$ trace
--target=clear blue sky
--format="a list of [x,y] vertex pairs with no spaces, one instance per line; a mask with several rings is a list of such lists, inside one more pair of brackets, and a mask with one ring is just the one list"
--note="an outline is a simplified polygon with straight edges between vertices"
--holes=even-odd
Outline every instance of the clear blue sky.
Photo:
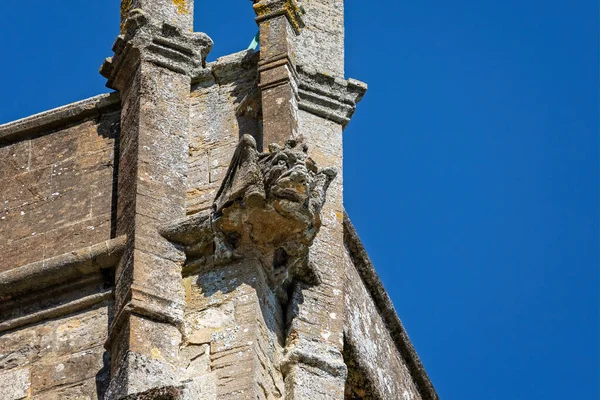
[[[442,399],[456,400],[557,399],[598,400],[599,394],[599,160],[598,5],[596,1],[518,0],[491,1],[471,0],[439,1],[347,0],[347,76],[368,82],[370,89],[345,133],[345,204]],[[44,0],[3,0],[0,5],[0,42],[3,95],[0,99],[0,123],[108,91],[97,71],[118,32],[118,1]],[[207,32],[216,42],[211,58],[246,48],[257,30],[248,0],[197,1],[196,29]]]

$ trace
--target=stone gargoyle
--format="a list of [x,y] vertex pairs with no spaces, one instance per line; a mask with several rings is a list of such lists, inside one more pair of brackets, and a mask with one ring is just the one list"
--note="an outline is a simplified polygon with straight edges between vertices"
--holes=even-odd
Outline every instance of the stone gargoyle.
[[291,271],[300,273],[306,265],[309,249],[321,225],[321,212],[329,185],[338,173],[334,168],[318,168],[316,164],[307,154],[308,149],[302,138],[288,140],[284,146],[270,145],[267,152],[259,153],[254,138],[245,134],[241,139],[209,213],[197,214],[166,227],[160,232],[168,239],[182,248],[187,257],[186,268],[208,263],[221,264],[245,257],[253,257],[259,260],[267,273],[271,284],[276,287],[284,283]]

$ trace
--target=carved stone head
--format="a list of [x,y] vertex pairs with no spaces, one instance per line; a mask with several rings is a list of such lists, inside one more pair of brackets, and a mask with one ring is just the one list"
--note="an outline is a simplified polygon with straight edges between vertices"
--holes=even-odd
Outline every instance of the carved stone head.
[[321,225],[320,213],[326,198],[326,191],[337,173],[334,168],[319,169],[314,161],[307,154],[308,148],[302,138],[288,140],[284,146],[270,145],[268,152],[258,153],[254,138],[246,134],[240,141],[213,206],[213,229],[215,233],[216,257],[226,258],[250,254],[258,258],[268,272],[272,283],[276,285],[285,281],[289,268],[297,268],[299,264],[305,262],[308,251]]

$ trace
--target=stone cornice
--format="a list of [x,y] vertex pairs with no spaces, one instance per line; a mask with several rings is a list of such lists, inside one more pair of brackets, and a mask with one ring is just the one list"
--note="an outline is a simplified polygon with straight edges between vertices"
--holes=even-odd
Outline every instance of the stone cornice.
[[114,56],[106,59],[100,70],[101,74],[108,79],[107,86],[117,90],[122,90],[130,81],[136,69],[140,62],[146,61],[192,78],[202,74],[205,64],[206,57],[213,44],[212,40],[204,33],[192,33],[184,32],[176,26],[165,23],[161,25],[153,25],[141,10],[132,10],[125,24],[124,33],[118,36],[112,48]]
[[302,110],[307,111],[327,119],[341,124],[345,127],[348,123],[356,110],[356,106],[362,99],[367,90],[367,85],[360,81],[352,79],[346,80],[342,80],[299,65],[298,70],[299,78],[298,89],[300,101],[298,106]]
[[[362,99],[368,88],[366,84],[355,79],[342,80],[299,65],[297,69],[290,72],[298,86],[299,104],[300,109],[341,124],[345,127],[348,123],[356,110],[357,105]],[[215,62],[208,64],[204,75],[195,81],[205,87],[219,83],[225,84],[234,81],[237,75],[236,70],[257,68],[261,70],[270,64],[257,63],[258,53],[250,50],[220,58]],[[290,66],[286,58],[282,58],[281,63]]]
[[42,132],[51,132],[57,128],[61,128],[88,118],[93,118],[98,116],[105,112],[110,112],[119,108],[120,101],[118,93],[109,93],[100,95],[27,117],[0,125],[0,145],[11,143]]
[[344,212],[344,243],[349,253],[353,263],[365,286],[379,310],[381,316],[388,328],[397,348],[407,365],[410,373],[417,386],[422,398],[426,400],[439,400],[439,397],[422,364],[419,357],[414,348],[403,325],[396,312],[392,302],[383,285],[358,235],[347,214]]

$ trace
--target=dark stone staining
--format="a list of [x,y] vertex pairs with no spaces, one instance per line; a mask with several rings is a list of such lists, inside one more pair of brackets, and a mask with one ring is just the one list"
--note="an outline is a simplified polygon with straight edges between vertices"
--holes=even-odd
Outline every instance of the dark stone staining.
[[134,394],[123,398],[123,400],[177,400],[181,398],[181,390],[176,387],[161,387],[163,388],[152,389],[138,394]]
[[345,388],[345,400],[382,400],[374,394],[372,386],[368,379],[368,374],[360,368],[356,360],[358,359],[356,353],[349,343],[345,339],[343,355],[344,362],[348,369],[348,373]]
[[278,248],[275,252],[273,259],[273,273],[275,281],[284,281],[287,277],[287,272],[289,265],[290,258],[288,254],[284,248]]
[[286,251],[282,248],[278,248],[275,252],[273,260],[273,268],[276,270],[280,268],[284,268],[286,267],[289,260],[289,256]]

